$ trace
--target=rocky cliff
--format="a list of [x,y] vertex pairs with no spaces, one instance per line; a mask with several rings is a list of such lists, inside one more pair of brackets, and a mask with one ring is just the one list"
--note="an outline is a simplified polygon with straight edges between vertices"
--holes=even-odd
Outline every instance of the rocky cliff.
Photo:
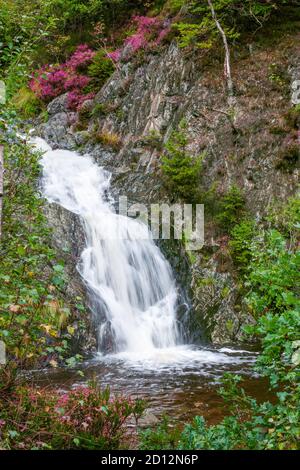
[[[275,200],[283,200],[295,193],[299,180],[298,154],[294,150],[298,146],[297,123],[289,114],[291,81],[300,77],[300,54],[299,37],[283,40],[278,48],[249,45],[249,52],[234,56],[233,71],[236,97],[234,103],[228,105],[220,60],[197,52],[187,54],[173,42],[156,54],[146,53],[142,58],[124,59],[114,74],[97,95],[94,101],[87,101],[79,115],[66,111],[66,96],[57,97],[48,107],[48,121],[40,126],[40,134],[55,146],[92,154],[98,163],[112,172],[112,186],[114,195],[126,195],[131,202],[161,202],[168,199],[160,173],[161,148],[181,120],[185,119],[190,153],[196,156],[205,151],[200,184],[204,195],[212,191],[216,200],[235,183],[244,191],[247,209],[253,218],[260,220]],[[181,245],[163,243],[162,247],[176,270],[178,279],[192,305],[188,321],[191,340],[196,340],[205,337],[217,345],[242,340],[241,325],[253,321],[245,306],[239,290],[239,281],[229,253],[226,237],[221,237],[216,224],[207,206],[205,244],[203,249],[192,254],[186,253]],[[96,134],[102,138],[95,139]]]

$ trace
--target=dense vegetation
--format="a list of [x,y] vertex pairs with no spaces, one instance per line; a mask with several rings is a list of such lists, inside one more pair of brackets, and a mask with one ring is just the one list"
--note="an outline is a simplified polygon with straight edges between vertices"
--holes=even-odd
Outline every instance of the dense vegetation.
[[[242,379],[238,376],[225,376],[221,393],[231,414],[216,426],[207,426],[202,417],[196,417],[193,423],[189,425],[174,439],[174,428],[171,432],[166,425],[161,425],[155,430],[142,433],[142,447],[147,448],[214,449],[299,449],[300,417],[300,386],[299,382],[300,366],[299,332],[300,328],[300,301],[299,296],[300,274],[300,253],[295,240],[299,238],[299,198],[288,203],[287,213],[294,216],[280,222],[280,232],[278,227],[267,230],[257,227],[254,231],[254,240],[248,245],[247,254],[251,260],[247,268],[244,283],[247,302],[257,321],[255,326],[247,328],[246,333],[256,335],[261,339],[262,351],[257,361],[255,368],[259,373],[267,377],[276,396],[274,402],[259,403],[245,393],[239,385]],[[288,239],[283,234],[288,230],[291,235]]]
[[51,246],[50,233],[43,210],[44,202],[39,193],[38,180],[40,173],[39,154],[16,133],[16,126],[20,124],[14,112],[2,110],[0,114],[0,132],[5,144],[5,194],[0,255],[0,338],[6,345],[6,366],[0,366],[0,435],[1,449],[113,449],[129,445],[131,438],[128,434],[126,424],[129,419],[138,418],[145,407],[140,400],[132,400],[125,397],[112,397],[109,390],[101,391],[95,383],[63,394],[56,391],[41,390],[27,384],[19,375],[20,371],[43,366],[54,367],[61,365],[73,368],[82,357],[78,353],[72,354],[72,338],[81,330],[85,331],[85,321],[87,314],[79,296],[72,301],[64,294],[65,280],[63,262],[57,258]]
[[[78,319],[84,310],[80,299],[70,303],[64,296],[64,266],[50,247],[50,234],[43,212],[43,202],[38,191],[39,157],[15,132],[20,123],[16,111],[23,120],[38,115],[52,98],[67,92],[69,109],[82,111],[81,104],[93,96],[117,68],[120,61],[132,58],[142,60],[144,51],[156,51],[173,38],[188,52],[196,49],[223,52],[221,37],[208,1],[176,0],[161,1],[99,0],[33,0],[0,0],[0,79],[5,81],[9,105],[0,111],[0,145],[5,144],[5,193],[0,254],[0,338],[7,345],[8,365],[0,369],[0,447],[24,449],[40,448],[53,449],[66,448],[113,449],[128,445],[125,427],[128,418],[142,414],[143,404],[123,397],[111,397],[108,391],[101,392],[95,384],[62,396],[55,392],[39,393],[38,389],[16,382],[16,372],[23,368],[45,365],[73,364],[81,358],[73,355],[70,346],[74,332],[71,321],[74,314]],[[218,449],[300,449],[300,398],[299,379],[300,368],[299,233],[300,204],[298,196],[281,206],[275,205],[268,217],[258,223],[246,210],[244,193],[234,183],[215,205],[212,213],[220,233],[229,237],[229,248],[244,298],[257,323],[244,333],[255,336],[261,343],[262,349],[255,369],[268,379],[275,396],[274,402],[259,403],[244,392],[240,385],[241,377],[225,376],[221,393],[231,414],[216,426],[208,426],[203,417],[198,417],[182,431],[171,429],[165,421],[155,429],[141,432],[141,448]],[[278,26],[282,13],[299,21],[298,1],[213,0],[213,5],[231,48],[238,47],[246,39]],[[162,154],[160,173],[170,195],[192,203],[212,196],[201,189],[202,164],[205,154],[196,158],[190,155],[185,129],[181,128],[173,133],[163,148],[161,141],[155,142]],[[118,136],[96,134],[98,141],[120,148]],[[289,166],[296,153],[293,146],[293,152],[279,161]],[[288,117],[295,129],[296,109]],[[104,113],[105,109],[99,105],[93,112]],[[125,53],[129,45],[132,51],[128,58]]]

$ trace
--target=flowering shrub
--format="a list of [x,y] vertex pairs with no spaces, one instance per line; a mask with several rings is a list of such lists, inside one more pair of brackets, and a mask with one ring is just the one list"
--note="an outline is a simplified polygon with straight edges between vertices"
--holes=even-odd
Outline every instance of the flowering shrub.
[[132,19],[137,25],[137,32],[125,40],[125,45],[131,46],[132,52],[136,52],[138,50],[147,46],[149,39],[149,37],[160,24],[160,22],[157,18],[153,18],[141,16],[136,16]]
[[67,68],[69,68],[73,70],[80,70],[80,68],[83,68],[89,64],[92,60],[95,54],[95,52],[90,49],[88,45],[84,44],[83,45],[79,45],[74,53],[66,63]]
[[114,51],[108,53],[107,56],[114,62],[118,62],[120,60],[121,56],[121,49],[118,49]]
[[94,97],[94,93],[85,94],[84,90],[90,82],[91,78],[82,74],[81,71],[90,64],[95,54],[87,45],[79,45],[74,53],[69,60],[62,64],[58,65],[46,65],[42,67],[32,79],[30,83],[30,87],[37,97],[46,102],[48,102],[54,98],[65,92],[69,92],[67,103],[69,109],[73,110],[77,110],[86,99],[90,99]]
[[68,93],[67,101],[67,105],[68,109],[73,110],[80,110],[81,106],[86,100],[93,99],[95,95],[95,93],[91,92],[87,94],[82,94],[81,90],[75,89],[73,91]]
[[0,444],[10,449],[22,449],[26,450],[37,449],[116,449],[129,443],[129,435],[126,425],[129,419],[138,419],[144,411],[144,406],[142,400],[134,400],[121,396],[112,396],[109,389],[101,391],[95,382],[85,386],[81,386],[73,390],[65,392],[44,390],[25,386],[15,389],[13,393],[7,394],[1,397],[0,412]]
[[112,52],[108,53],[108,57],[115,62],[117,62],[121,59],[122,51],[124,48],[129,46],[131,53],[134,53],[141,49],[145,49],[152,46],[158,46],[164,39],[170,31],[171,27],[170,21],[163,21],[157,17],[135,16],[134,15],[133,20],[137,28],[136,32],[127,38],[124,43],[123,47]]

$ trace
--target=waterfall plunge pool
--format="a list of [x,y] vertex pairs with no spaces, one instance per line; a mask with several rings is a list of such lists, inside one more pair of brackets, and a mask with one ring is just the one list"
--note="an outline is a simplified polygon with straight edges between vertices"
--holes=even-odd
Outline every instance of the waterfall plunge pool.
[[218,422],[228,413],[218,392],[222,376],[227,372],[241,375],[243,379],[243,386],[247,392],[260,401],[270,398],[266,382],[253,373],[252,367],[256,356],[255,352],[234,348],[198,348],[190,346],[179,346],[171,349],[156,350],[156,353],[141,355],[122,353],[103,356],[99,355],[73,369],[47,369],[40,371],[32,371],[28,378],[38,385],[65,390],[85,384],[94,377],[102,388],[109,386],[112,392],[145,399],[147,403],[147,409],[149,413],[159,419],[167,415],[176,422],[181,424],[191,421],[195,415],[203,415],[209,423],[213,424]]

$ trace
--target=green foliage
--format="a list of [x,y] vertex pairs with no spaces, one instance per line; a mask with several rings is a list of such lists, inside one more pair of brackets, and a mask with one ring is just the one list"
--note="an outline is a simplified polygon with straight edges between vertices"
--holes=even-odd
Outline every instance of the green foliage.
[[144,0],[70,0],[51,0],[44,5],[49,15],[54,15],[59,18],[59,22],[58,26],[59,30],[65,33],[78,30],[91,29],[91,25],[99,21],[103,22],[105,28],[109,29],[115,27],[120,21],[128,19],[131,11],[142,9],[150,6],[156,2]]
[[241,272],[243,273],[247,271],[249,264],[252,258],[252,244],[255,231],[255,226],[253,221],[245,219],[238,224],[233,227],[230,234],[231,238],[229,244],[230,249],[233,260]]
[[91,112],[91,117],[102,117],[106,116],[109,112],[106,105],[102,103],[96,103]]
[[5,80],[8,97],[10,97],[21,87],[26,85],[30,75],[30,70],[33,66],[33,59],[34,53],[38,46],[45,41],[49,34],[55,30],[56,18],[47,14],[45,10],[45,3],[41,0],[35,0],[32,2],[21,0],[12,1],[0,0],[0,79]]
[[292,197],[285,203],[278,204],[278,203],[273,206],[268,217],[270,224],[274,227],[281,233],[290,241],[292,246],[296,246],[297,241],[300,237],[300,200],[299,196]]
[[164,181],[173,199],[179,197],[187,202],[192,203],[196,201],[199,193],[199,186],[202,163],[205,154],[195,157],[192,156],[188,153],[187,148],[188,140],[182,129],[178,132],[174,132],[165,146],[166,153],[162,158],[162,165],[161,165]]
[[[280,8],[284,8],[287,2],[283,0],[279,0],[271,2],[266,2],[263,0],[246,0],[242,2],[235,0],[213,0],[213,4],[217,17],[223,28],[229,41],[233,42],[237,40],[241,34],[257,30],[259,24],[260,27],[276,14]],[[194,46],[202,48],[210,48],[220,37],[216,24],[212,17],[211,11],[207,1],[203,0],[199,1],[191,0],[184,1],[176,0],[177,10],[180,5],[188,11],[189,15],[187,15],[188,21],[184,21],[178,22],[175,26],[179,33],[179,44],[181,47]]]
[[171,425],[167,417],[164,417],[157,427],[153,429],[148,429],[140,431],[139,436],[139,448],[142,450],[165,450],[174,449],[179,438],[180,432],[178,428]]
[[93,382],[88,385],[78,387],[70,391],[52,391],[22,386],[17,387],[12,395],[2,393],[0,407],[0,426],[1,448],[25,450],[65,450],[76,449],[97,450],[104,449],[114,450],[128,446],[129,436],[127,426],[128,421],[133,419],[137,420],[144,411],[144,403],[140,400],[131,400],[121,396],[112,396],[109,389],[101,391],[97,383]]
[[94,79],[93,84],[100,88],[107,80],[111,76],[115,69],[114,65],[111,59],[107,57],[107,53],[103,50],[99,50],[96,54],[93,59],[91,64],[88,68],[88,75]]
[[287,240],[276,230],[265,232],[260,232],[252,246],[251,260],[246,286],[248,290],[247,300],[252,312],[257,318],[257,325],[247,328],[247,332],[261,338],[262,350],[255,367],[259,373],[269,378],[271,387],[275,387],[277,400],[274,404],[267,402],[259,404],[245,393],[238,385],[241,379],[237,377],[226,377],[222,391],[222,395],[231,410],[232,416],[224,420],[220,425],[207,427],[202,418],[197,418],[193,425],[187,426],[180,440],[180,448],[195,449],[201,448],[212,449],[231,449],[235,448],[252,449],[300,449],[300,389],[299,385],[300,369],[300,300],[299,296],[300,274],[300,251],[288,249]]
[[[262,350],[255,364],[255,371],[267,378],[274,393],[274,401],[259,403],[245,392],[241,386],[241,376],[224,375],[223,386],[220,391],[230,415],[216,425],[208,426],[202,417],[196,417],[192,423],[186,426],[174,448],[189,450],[200,449],[223,450],[241,449],[246,450],[289,450],[300,449],[300,293],[300,262],[299,239],[295,240],[299,213],[299,198],[292,198],[279,216],[270,218],[283,233],[273,229],[265,230],[246,220],[235,226],[232,231],[233,239],[236,243],[231,248],[236,249],[243,262],[248,262],[247,275],[244,282],[244,287],[247,292],[246,301],[257,322],[254,326],[245,327],[245,333],[255,336],[261,340]],[[156,446],[156,430],[152,430],[153,441],[149,430],[147,436],[147,443]],[[243,246],[243,236],[248,242]],[[167,442],[167,435],[162,438]],[[254,240],[250,243],[252,233]]]
[[63,265],[55,259],[55,255],[50,246],[50,232],[43,214],[43,200],[40,196],[37,185],[40,173],[39,156],[14,133],[14,113],[0,114],[0,137],[2,129],[5,133],[5,138],[8,143],[5,147],[5,160],[3,222],[0,252],[0,339],[5,342],[9,359],[14,360],[20,365],[26,367],[42,360],[63,360],[68,351],[68,341],[71,335],[63,330],[70,315],[70,306],[65,304],[62,293],[65,285]]
[[208,427],[202,417],[196,417],[191,425],[186,426],[179,441],[179,449],[192,450],[196,449],[223,450],[294,450],[300,448],[299,439],[299,420],[300,416],[299,407],[299,390],[289,396],[284,392],[278,393],[278,400],[275,405],[268,402],[259,404],[253,399],[247,396],[242,388],[240,388],[241,377],[234,376],[224,378],[224,386],[221,392],[226,403],[230,409],[232,416],[226,417],[220,424]]
[[256,238],[252,248],[252,254],[253,260],[250,268],[250,272],[247,285],[251,287],[251,293],[248,299],[253,311],[259,316],[266,312],[282,313],[288,306],[294,308],[298,303],[297,299],[300,276],[299,270],[300,254],[298,250],[294,251],[287,248],[287,241],[277,230],[270,230]]
[[11,101],[12,106],[26,119],[36,116],[41,111],[42,107],[42,103],[30,89],[26,87],[23,87],[16,93]]
[[234,418],[226,418],[221,424],[214,426],[207,426],[203,417],[196,416],[192,424],[186,426],[182,434],[178,445],[179,449],[190,450],[229,450],[235,447],[237,442],[237,436],[239,432],[238,426]]
[[163,139],[162,135],[158,132],[154,130],[153,130],[147,135],[142,137],[141,144],[148,148],[155,149],[159,151],[161,151],[163,147]]
[[236,185],[232,185],[229,189],[227,193],[223,196],[220,202],[220,212],[217,217],[222,229],[228,233],[241,219],[245,214],[245,198],[240,188]]

